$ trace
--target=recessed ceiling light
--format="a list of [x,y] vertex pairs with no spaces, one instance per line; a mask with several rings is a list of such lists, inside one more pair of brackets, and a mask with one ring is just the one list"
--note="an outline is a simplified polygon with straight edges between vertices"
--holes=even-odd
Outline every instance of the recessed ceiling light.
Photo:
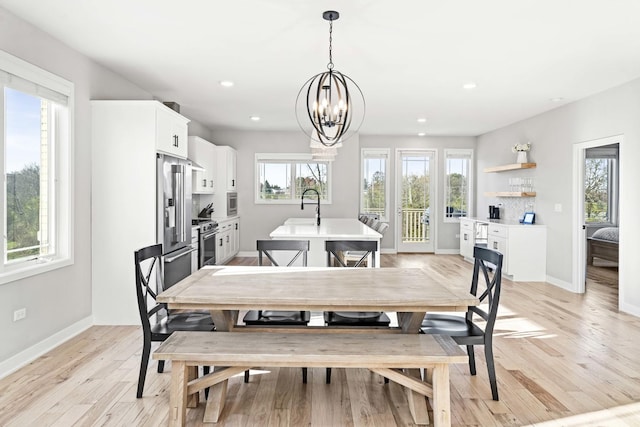
[[220,80],[219,84],[224,87],[231,87],[235,84],[231,81],[225,80],[221,81]]
[[250,116],[250,119],[253,121],[259,121],[262,119],[258,116]]
[[477,86],[475,82],[468,82],[462,85],[463,88],[468,90],[475,89]]
[[564,98],[560,97],[554,97],[556,98],[551,98],[550,101],[553,102],[560,102],[564,100]]
[[421,137],[426,135],[426,133],[424,132],[419,132],[417,135]]
[[417,121],[419,123],[424,123],[426,122],[426,118],[418,118]]

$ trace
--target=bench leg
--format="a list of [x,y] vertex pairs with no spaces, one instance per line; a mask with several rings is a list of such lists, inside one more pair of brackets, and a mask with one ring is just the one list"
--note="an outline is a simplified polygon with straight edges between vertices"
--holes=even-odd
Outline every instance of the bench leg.
[[[187,396],[187,407],[192,408],[196,408],[198,404],[199,400],[199,393],[194,393]],[[198,378],[198,366],[189,366],[187,373],[187,382],[192,380]]]
[[450,390],[449,367],[447,364],[436,364],[433,369],[433,378],[432,382],[433,392],[433,399],[432,403],[433,409],[434,427],[447,427],[451,425],[450,398]]
[[[206,405],[203,421],[205,423],[217,423],[224,408],[227,392],[228,380],[224,380],[210,388],[209,394]],[[220,369],[215,368],[215,372]]]
[[180,427],[185,425],[186,417],[188,368],[185,362],[175,361],[172,364],[171,382],[170,391],[170,400],[169,423],[169,427]]
[[[429,416],[428,414],[426,397],[408,388],[405,388],[410,411],[413,417],[415,424],[422,425],[429,425]],[[406,369],[405,373],[410,376],[414,377],[421,380],[421,374],[419,369]]]

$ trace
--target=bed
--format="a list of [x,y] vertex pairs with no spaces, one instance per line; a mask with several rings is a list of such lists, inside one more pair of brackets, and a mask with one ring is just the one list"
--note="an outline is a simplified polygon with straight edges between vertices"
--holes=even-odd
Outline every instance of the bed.
[[596,230],[591,237],[587,238],[587,265],[593,265],[593,258],[595,257],[610,261],[618,262],[618,227],[607,227]]

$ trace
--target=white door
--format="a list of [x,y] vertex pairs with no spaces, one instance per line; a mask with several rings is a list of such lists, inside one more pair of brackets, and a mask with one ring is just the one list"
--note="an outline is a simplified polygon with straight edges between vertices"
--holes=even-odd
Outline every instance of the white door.
[[398,252],[434,252],[435,225],[436,221],[435,214],[437,210],[435,204],[436,156],[434,150],[397,150],[396,179],[396,243]]

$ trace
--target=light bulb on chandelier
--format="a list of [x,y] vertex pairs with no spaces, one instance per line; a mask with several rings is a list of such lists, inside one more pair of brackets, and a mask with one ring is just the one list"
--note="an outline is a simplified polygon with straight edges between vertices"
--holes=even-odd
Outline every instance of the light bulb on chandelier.
[[296,99],[296,118],[301,129],[312,139],[327,147],[331,147],[346,140],[357,132],[363,122],[366,104],[363,95],[357,84],[349,77],[335,69],[332,60],[332,29],[333,21],[339,18],[339,13],[335,11],[327,11],[322,14],[324,19],[330,21],[329,42],[329,62],[327,66],[328,71],[317,74],[310,78],[301,88]]

